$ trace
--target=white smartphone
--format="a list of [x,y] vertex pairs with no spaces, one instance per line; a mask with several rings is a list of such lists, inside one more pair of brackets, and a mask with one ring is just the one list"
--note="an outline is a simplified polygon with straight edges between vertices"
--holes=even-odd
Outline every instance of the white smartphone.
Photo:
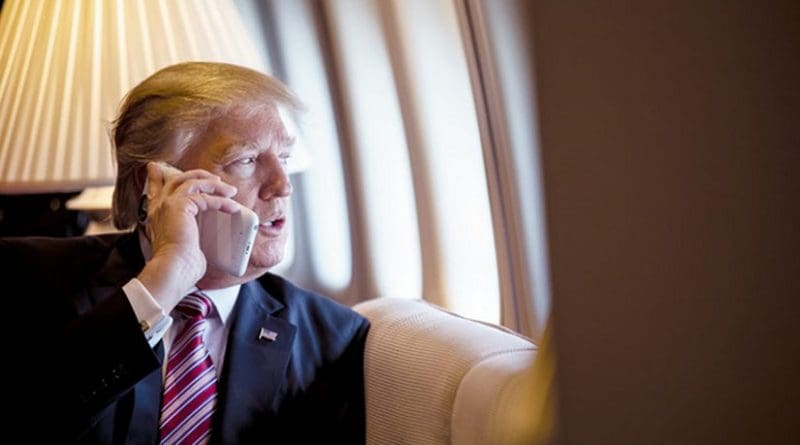
[[[259,219],[255,212],[248,208],[240,205],[238,211],[232,214],[225,213],[217,210],[209,210],[200,213],[197,218],[200,247],[209,265],[236,276],[242,276],[246,271],[259,225]],[[165,178],[182,172],[171,165],[162,162],[158,162],[164,173]],[[144,193],[147,189],[147,184],[145,184]]]

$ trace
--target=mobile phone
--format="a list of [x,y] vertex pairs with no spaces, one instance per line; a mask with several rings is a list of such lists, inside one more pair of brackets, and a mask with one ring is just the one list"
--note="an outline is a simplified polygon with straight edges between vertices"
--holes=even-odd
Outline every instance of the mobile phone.
[[[243,276],[246,271],[259,225],[259,219],[255,212],[248,208],[240,205],[237,212],[230,214],[216,210],[211,210],[200,212],[197,217],[200,248],[204,254],[209,265],[236,276]],[[164,173],[164,178],[181,173],[178,169],[164,162],[156,162]],[[146,194],[147,183],[142,193]]]

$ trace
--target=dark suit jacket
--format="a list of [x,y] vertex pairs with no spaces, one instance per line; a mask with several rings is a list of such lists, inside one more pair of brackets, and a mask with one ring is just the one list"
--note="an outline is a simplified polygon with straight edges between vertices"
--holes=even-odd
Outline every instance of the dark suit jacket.
[[[13,296],[24,290],[15,310],[35,314],[36,325],[26,337],[29,356],[21,361],[27,380],[35,380],[38,391],[30,392],[27,399],[41,428],[33,433],[64,443],[157,443],[163,347],[150,348],[121,287],[144,267],[136,234],[130,234],[61,239],[41,238],[0,239],[0,260],[5,276],[2,282],[13,283]],[[363,350],[369,324],[355,312],[328,299],[295,286],[278,276],[267,274],[242,286],[230,320],[231,326],[222,373],[218,384],[219,398],[210,442],[220,444],[271,443],[332,443],[355,444],[364,443]],[[275,341],[259,340],[258,335],[262,327],[277,333]],[[52,353],[40,354],[41,348]]]

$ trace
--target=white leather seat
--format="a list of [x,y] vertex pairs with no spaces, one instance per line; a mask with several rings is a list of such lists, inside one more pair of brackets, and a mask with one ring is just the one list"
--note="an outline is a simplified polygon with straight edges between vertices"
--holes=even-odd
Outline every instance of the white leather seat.
[[369,319],[372,325],[367,341],[365,355],[367,445],[398,444],[432,444],[484,445],[516,443],[513,422],[531,413],[527,406],[519,406],[519,391],[530,391],[530,369],[538,348],[531,341],[504,328],[463,318],[421,301],[389,298],[382,298],[360,303],[353,308]]

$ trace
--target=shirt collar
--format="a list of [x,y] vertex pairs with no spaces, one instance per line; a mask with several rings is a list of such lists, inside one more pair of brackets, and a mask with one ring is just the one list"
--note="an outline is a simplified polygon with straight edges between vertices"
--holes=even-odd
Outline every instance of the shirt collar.
[[220,289],[206,290],[201,290],[202,293],[211,299],[218,313],[223,324],[226,324],[235,304],[238,295],[241,287],[241,283],[236,285]]

